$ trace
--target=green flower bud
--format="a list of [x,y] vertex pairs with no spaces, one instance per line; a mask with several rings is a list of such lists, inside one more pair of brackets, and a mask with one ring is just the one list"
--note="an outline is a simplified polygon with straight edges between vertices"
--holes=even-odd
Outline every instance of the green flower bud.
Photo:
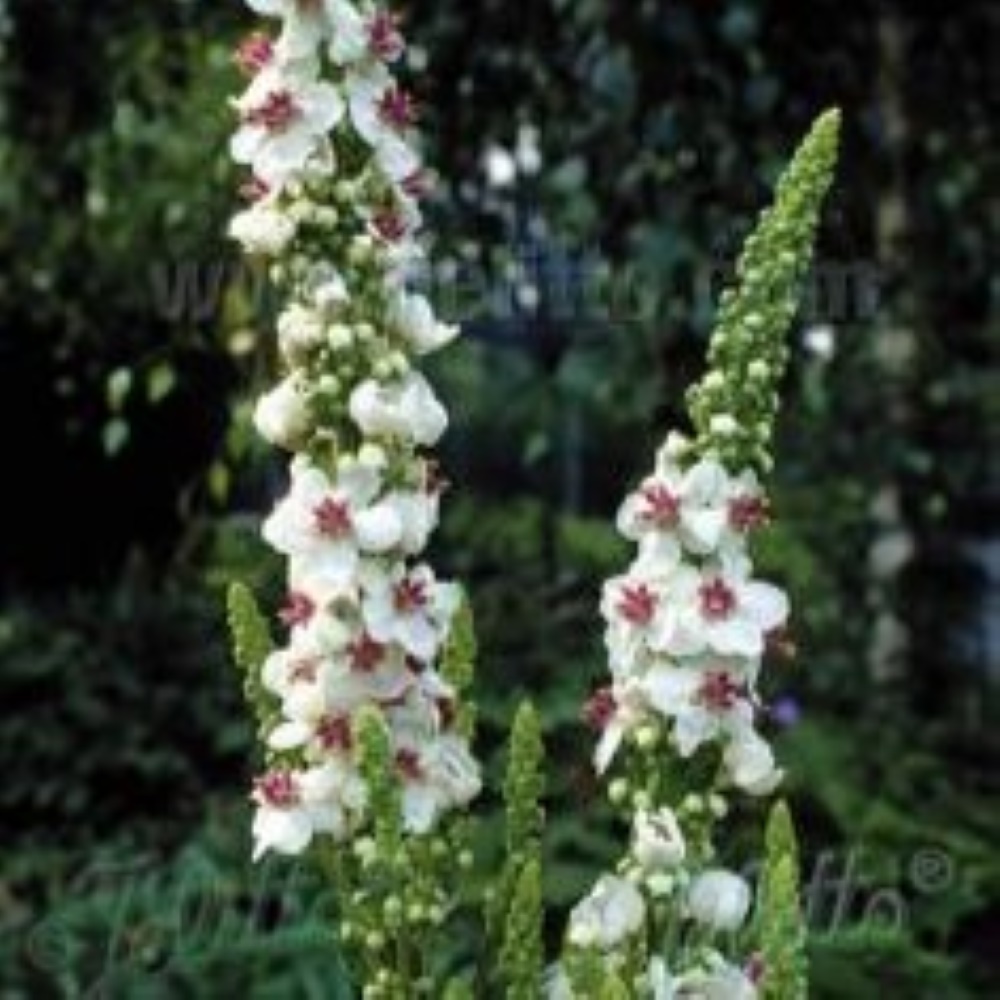
[[611,802],[616,805],[620,805],[624,803],[628,797],[630,791],[628,781],[623,778],[617,778],[610,783],[609,790],[609,797]]

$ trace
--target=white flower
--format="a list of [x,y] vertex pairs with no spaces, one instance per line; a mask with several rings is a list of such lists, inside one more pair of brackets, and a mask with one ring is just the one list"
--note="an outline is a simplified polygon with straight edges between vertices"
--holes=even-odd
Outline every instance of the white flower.
[[304,58],[313,55],[326,29],[322,6],[311,3],[303,3],[298,0],[246,0],[249,7],[262,16],[280,18],[284,19],[284,27],[278,46],[279,53],[284,57],[290,59]]
[[256,77],[244,95],[235,102],[243,123],[231,140],[231,154],[236,162],[250,166],[257,177],[273,186],[281,186],[294,174],[303,170],[310,157],[320,149],[324,136],[344,117],[344,103],[337,89],[329,83],[308,81],[278,66],[265,70]]
[[268,205],[261,203],[239,213],[231,220],[229,232],[232,238],[239,242],[247,253],[275,256],[283,252],[295,236],[297,226],[287,215]]
[[282,354],[291,361],[299,361],[312,350],[324,343],[325,337],[325,324],[322,316],[315,311],[299,304],[292,304],[282,312],[277,321],[277,331]]
[[721,868],[704,872],[695,877],[688,890],[687,903],[689,914],[697,921],[717,931],[729,932],[738,930],[746,918],[751,904],[751,892],[748,883],[738,875]]
[[569,977],[561,964],[555,964],[546,968],[543,980],[543,995],[546,1000],[576,1000]]
[[313,291],[313,299],[317,307],[329,313],[333,313],[340,309],[350,301],[350,295],[343,277],[338,272],[325,270],[321,281],[318,281]]
[[478,766],[464,742],[453,734],[429,738],[425,737],[410,741],[405,738],[397,744],[397,767],[403,780],[402,791],[402,805],[404,825],[408,831],[417,834],[427,833],[443,811],[468,804],[481,790],[481,780]]
[[330,58],[336,65],[343,65],[363,59],[368,52],[369,42],[368,26],[354,5],[346,0],[324,0],[325,5],[330,24],[331,39],[329,49]]
[[658,665],[649,670],[640,683],[650,706],[666,718],[674,721],[673,738],[680,754],[689,757],[703,744],[726,734],[740,735],[752,726],[754,713],[748,683],[741,675],[742,666],[738,661],[712,662],[687,666]]
[[690,551],[700,554],[711,552],[717,547],[726,524],[729,478],[720,464],[710,460],[702,460],[685,472],[672,463],[663,462],[654,476],[647,478],[636,492],[627,498],[618,514],[618,528],[624,536],[638,542],[644,542],[657,533],[675,533]]
[[376,499],[382,487],[377,471],[352,459],[342,459],[338,466],[336,480],[332,483],[322,471],[305,461],[296,461],[292,467],[291,491],[278,505],[263,527],[263,536],[277,550],[295,560],[295,576],[319,587],[340,588],[354,573],[362,553],[378,554],[388,552],[400,542],[404,530],[400,515],[392,504]]
[[435,444],[447,427],[447,415],[426,379],[418,372],[410,372],[401,379],[386,385],[370,379],[357,386],[350,397],[349,410],[353,420],[364,434],[377,437],[382,436],[408,439],[419,445],[428,446]]
[[655,957],[650,960],[646,977],[651,1000],[674,1000],[677,995],[675,982],[670,973],[665,961],[661,958]]
[[443,640],[458,603],[458,591],[454,585],[437,581],[429,567],[421,565],[407,571],[401,567],[389,574],[373,571],[366,583],[366,591],[362,606],[363,619],[370,634],[381,643],[397,643],[418,660],[428,662],[434,659]]
[[759,994],[757,989],[751,980],[741,969],[724,961],[719,955],[709,969],[700,969],[686,974],[676,981],[676,996],[701,1000],[756,1000]]
[[645,871],[651,873],[674,868],[683,862],[686,854],[686,845],[684,837],[673,811],[668,807],[663,807],[655,812],[639,811],[634,819],[632,853]]
[[459,332],[458,327],[441,323],[436,319],[431,306],[425,297],[400,291],[391,302],[388,316],[390,324],[404,337],[418,354],[426,354],[439,349],[455,338]]
[[368,47],[368,31],[364,20],[354,5],[346,0],[247,0],[248,5],[260,15],[284,18],[284,27],[278,46],[279,52],[288,59],[297,59],[312,56],[321,41],[328,37],[330,57],[334,63],[341,65],[364,58]]
[[671,578],[670,614],[652,646],[657,651],[680,656],[709,652],[723,656],[759,657],[764,651],[766,635],[785,624],[789,610],[787,597],[780,589],[770,584],[747,579],[742,567],[709,567],[700,571],[684,565]]
[[300,772],[272,771],[257,781],[253,797],[257,804],[253,827],[255,861],[270,850],[287,855],[299,854],[307,848],[316,834],[328,833],[340,839],[347,831],[349,821],[348,810],[359,806],[363,793],[358,775],[341,763],[331,762],[320,767]]
[[752,795],[762,796],[771,794],[782,780],[784,771],[777,767],[772,749],[765,740],[749,729],[736,736],[726,749],[723,760],[731,779],[735,785]]
[[629,674],[639,671],[655,638],[663,629],[664,615],[670,613],[663,579],[658,579],[632,571],[626,575],[613,578],[605,582],[602,593],[601,613],[608,625],[605,635],[605,641],[611,656],[612,671],[616,674]]
[[626,677],[623,681],[616,683],[610,691],[599,692],[596,697],[603,701],[601,718],[595,720],[601,730],[601,736],[595,751],[594,764],[597,774],[603,774],[611,764],[626,736],[635,730],[647,718],[647,695],[638,682]]
[[764,522],[767,506],[759,482],[751,469],[732,478],[719,463],[705,458],[683,472],[665,450],[658,458],[656,474],[644,480],[636,492],[627,497],[618,514],[618,530],[626,537],[640,543],[639,566],[662,565],[677,561],[679,544],[695,555],[739,553],[744,547],[747,533]]
[[308,403],[294,375],[290,375],[258,400],[254,414],[254,424],[259,434],[268,441],[280,447],[291,449],[307,434],[311,425]]
[[372,148],[377,162],[384,173],[393,181],[402,182],[416,174],[420,167],[420,159],[405,137],[404,130],[385,113],[387,98],[398,93],[392,76],[382,64],[374,64],[348,74],[344,86],[352,123],[356,131]]
[[642,895],[631,882],[616,876],[606,875],[600,878],[590,893],[573,910],[570,916],[568,935],[569,942],[577,947],[588,948],[613,949],[641,930],[645,922],[646,908]]

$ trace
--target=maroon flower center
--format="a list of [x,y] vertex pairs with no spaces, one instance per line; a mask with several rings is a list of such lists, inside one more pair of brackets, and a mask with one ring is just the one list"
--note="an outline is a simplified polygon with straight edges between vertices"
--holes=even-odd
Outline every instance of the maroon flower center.
[[331,716],[323,717],[317,726],[316,735],[324,749],[332,751],[349,751],[353,744],[353,737],[350,720],[345,716]]
[[407,235],[407,224],[402,214],[392,207],[379,209],[372,218],[372,225],[376,233],[384,242],[393,243],[401,241]]
[[380,99],[377,105],[378,116],[384,124],[399,131],[403,131],[414,124],[418,118],[416,103],[410,94],[401,88],[394,87],[387,90]]
[[780,627],[765,633],[765,647],[768,654],[782,660],[794,660],[797,655],[798,649],[791,631],[786,627]]
[[290,680],[294,682],[305,683],[313,683],[317,680],[318,673],[319,661],[315,658],[307,658],[298,661],[293,664],[290,671]]
[[269,131],[277,133],[285,130],[296,120],[301,117],[302,111],[292,94],[286,90],[278,90],[270,93],[261,105],[248,111],[245,116],[247,123],[265,128]]
[[405,42],[398,28],[399,22],[398,16],[388,11],[378,11],[369,23],[368,27],[369,37],[369,48],[373,55],[386,62],[393,62],[399,59],[405,50]]
[[332,538],[341,538],[351,533],[353,527],[349,505],[345,502],[339,501],[332,497],[328,497],[315,507],[313,511],[314,523],[316,529],[319,533]]
[[627,585],[622,587],[621,594],[617,609],[624,618],[633,624],[641,626],[649,624],[655,613],[657,601],[656,595],[644,584],[632,586]]
[[265,68],[272,61],[274,54],[274,46],[270,38],[260,33],[255,33],[246,38],[238,47],[234,55],[234,59],[240,70],[248,76],[255,76]]
[[706,675],[698,691],[697,700],[712,712],[723,712],[732,710],[746,693],[745,685],[737,682],[725,671],[712,671]]
[[439,698],[436,702],[440,725],[443,730],[450,730],[456,721],[457,711],[455,701],[449,698]]
[[721,579],[717,578],[702,585],[699,591],[702,615],[709,619],[726,619],[736,610],[737,602],[735,591]]
[[617,710],[617,703],[612,690],[609,686],[596,690],[584,706],[582,716],[586,724],[597,731],[603,731],[611,722]]
[[423,779],[424,773],[419,754],[413,749],[400,749],[396,754],[395,761],[398,772],[406,779],[412,781],[419,781]]
[[347,648],[352,670],[362,673],[371,673],[384,659],[386,649],[385,645],[376,641],[365,632]]
[[290,628],[308,623],[316,611],[315,602],[307,595],[299,591],[292,591],[287,596],[285,605],[279,612],[279,618],[283,624]]
[[448,490],[451,484],[445,475],[440,462],[434,459],[425,460],[424,476],[424,491],[431,496],[439,496]]
[[418,169],[402,180],[400,185],[403,191],[410,197],[418,200],[427,196],[430,192],[432,188],[432,179],[430,174],[424,169]]
[[300,793],[296,780],[291,773],[284,771],[273,771],[255,780],[255,796],[260,803],[279,809],[285,809],[295,807],[300,801]]
[[394,603],[397,611],[402,614],[412,614],[422,609],[428,604],[429,598],[427,590],[427,584],[422,580],[407,578],[396,585],[394,592]]
[[729,520],[732,527],[741,532],[747,532],[766,523],[768,515],[768,504],[766,499],[760,496],[746,495],[733,498],[729,505]]
[[680,507],[680,499],[661,483],[650,483],[643,487],[640,492],[645,505],[641,513],[641,517],[659,527],[670,527],[676,525],[679,519]]
[[252,203],[259,202],[268,196],[271,191],[271,186],[257,176],[252,176],[249,180],[242,184],[239,190],[240,196],[246,201]]
[[761,985],[765,977],[766,969],[766,965],[764,957],[758,953],[754,953],[747,962],[745,968],[745,972],[750,981],[756,986]]

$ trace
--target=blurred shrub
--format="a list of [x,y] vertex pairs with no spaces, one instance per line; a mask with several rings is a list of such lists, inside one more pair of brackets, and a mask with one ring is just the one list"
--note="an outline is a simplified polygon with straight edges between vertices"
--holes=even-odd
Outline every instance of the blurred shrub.
[[10,606],[0,620],[0,697],[5,707],[5,724],[0,730],[0,758],[7,762],[7,777],[0,787],[0,817],[7,849],[42,842],[67,846],[126,835],[156,843],[180,834],[200,817],[209,790],[239,788],[250,744],[237,689],[228,673],[221,609],[197,579],[131,570],[107,593],[80,593],[34,605]]

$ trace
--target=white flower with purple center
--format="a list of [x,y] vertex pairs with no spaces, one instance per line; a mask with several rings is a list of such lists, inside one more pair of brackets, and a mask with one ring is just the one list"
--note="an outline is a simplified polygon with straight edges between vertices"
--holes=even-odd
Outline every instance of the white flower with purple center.
[[332,481],[319,469],[302,459],[293,462],[291,491],[278,505],[263,527],[264,538],[277,550],[295,561],[295,575],[319,588],[339,589],[352,578],[362,554],[384,554],[398,545],[403,535],[403,526],[399,510],[390,502],[379,499],[381,481],[377,471],[355,460],[343,459],[338,466],[336,479]]
[[328,834],[340,840],[348,831],[351,811],[360,807],[364,792],[358,775],[350,765],[332,761],[306,771],[272,770],[256,780],[252,798],[257,806],[253,827],[255,861],[269,851],[287,855],[301,854],[317,834]]
[[398,644],[421,663],[429,663],[435,658],[443,642],[459,600],[458,591],[454,584],[437,581],[431,569],[424,564],[410,569],[399,567],[388,573],[373,571],[368,574],[362,605],[362,617],[369,632],[377,641]]
[[294,175],[302,171],[311,157],[321,149],[329,132],[344,116],[345,105],[337,89],[329,83],[314,81],[281,67],[271,67],[260,73],[252,82],[244,95],[234,102],[242,124],[231,140],[231,153],[234,160],[251,168],[255,176],[270,186],[281,187]]

